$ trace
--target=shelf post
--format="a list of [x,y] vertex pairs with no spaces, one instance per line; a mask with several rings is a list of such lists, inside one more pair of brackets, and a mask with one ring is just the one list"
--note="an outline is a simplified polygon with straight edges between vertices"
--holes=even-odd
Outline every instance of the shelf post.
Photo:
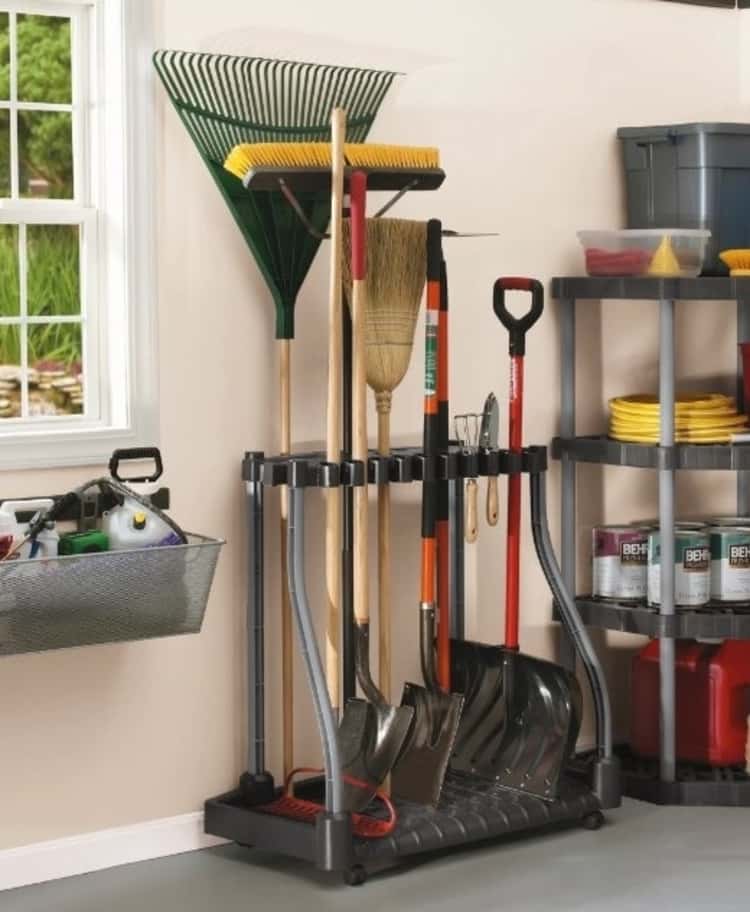
[[[737,301],[737,343],[750,342],[750,300],[738,294]],[[737,471],[737,515],[746,516],[750,511],[750,471]],[[750,408],[750,402],[745,402],[742,358],[738,347],[737,356],[737,400],[740,412],[746,413],[746,409]]]
[[[674,300],[663,299],[659,303],[659,389],[660,435],[659,502],[661,566],[660,581],[660,612],[662,616],[673,616],[675,612],[674,599],[675,566],[674,561],[674,447],[675,423],[674,418],[675,400],[674,347]],[[663,782],[674,782],[676,775],[675,724],[675,639],[663,636],[660,641],[660,777]]]
[[[561,561],[563,578],[566,589],[574,598],[577,593],[576,579],[577,561],[576,536],[576,462],[572,454],[565,448],[561,455]],[[561,328],[561,367],[560,434],[563,440],[575,438],[575,369],[576,351],[575,328],[575,298],[563,298],[559,300]],[[560,624],[559,660],[561,665],[570,670],[576,670],[576,650],[565,626]]]

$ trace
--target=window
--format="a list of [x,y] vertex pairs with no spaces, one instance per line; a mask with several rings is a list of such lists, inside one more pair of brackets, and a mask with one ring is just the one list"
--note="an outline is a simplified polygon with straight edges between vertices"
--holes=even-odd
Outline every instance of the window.
[[148,0],[0,0],[0,467],[101,462],[115,446],[154,442],[156,424],[152,287],[150,275],[149,155],[143,141],[151,142],[149,66]]

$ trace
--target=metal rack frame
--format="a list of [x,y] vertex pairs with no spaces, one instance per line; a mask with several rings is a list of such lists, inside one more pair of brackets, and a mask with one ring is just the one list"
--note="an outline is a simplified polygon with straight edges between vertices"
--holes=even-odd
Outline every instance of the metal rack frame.
[[[657,279],[651,278],[572,278],[553,278],[551,295],[558,301],[561,324],[561,406],[560,437],[553,441],[553,454],[562,461],[561,505],[562,567],[567,590],[576,593],[576,471],[578,462],[651,468],[659,472],[659,511],[663,566],[674,566],[674,495],[675,473],[679,468],[737,470],[737,513],[750,512],[750,445],[675,445],[674,431],[675,372],[674,311],[676,300],[737,301],[737,342],[750,341],[750,279],[734,278]],[[652,300],[659,303],[659,366],[660,440],[658,445],[621,444],[604,437],[576,437],[576,317],[576,299]],[[713,637],[750,638],[750,616],[729,610],[674,611],[674,573],[661,573],[660,610],[601,601],[586,596],[575,600],[584,619],[589,625],[659,637],[660,644],[660,753],[658,775],[640,770],[625,776],[625,793],[663,803],[694,804],[750,804],[750,780],[738,783],[737,774],[710,776],[700,769],[676,763],[675,691],[675,640],[681,637]],[[574,662],[570,641],[563,635],[560,660],[570,668]],[[743,403],[741,371],[738,367],[737,402]]]

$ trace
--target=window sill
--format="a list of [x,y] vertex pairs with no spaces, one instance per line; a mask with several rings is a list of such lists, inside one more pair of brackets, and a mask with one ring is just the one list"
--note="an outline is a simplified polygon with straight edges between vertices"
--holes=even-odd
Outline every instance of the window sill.
[[29,431],[0,437],[0,471],[54,468],[89,465],[106,465],[114,449],[127,447],[158,446],[158,425],[155,414],[142,420],[139,427],[127,428],[84,428],[77,430],[42,431],[38,432]]

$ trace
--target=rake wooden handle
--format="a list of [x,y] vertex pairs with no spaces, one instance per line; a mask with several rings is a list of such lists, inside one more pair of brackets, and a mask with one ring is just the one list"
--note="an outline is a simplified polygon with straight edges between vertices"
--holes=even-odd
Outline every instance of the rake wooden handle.
[[[288,488],[284,485],[280,490],[280,578],[282,629],[282,720],[283,766],[285,778],[294,767],[294,750],[293,735],[294,729],[293,634],[292,617],[287,575],[288,495]],[[291,451],[291,409],[290,396],[291,378],[290,339],[278,339],[279,350],[280,435],[280,452],[283,456]]]
[[467,480],[466,489],[466,506],[465,529],[465,538],[468,543],[473,543],[477,541],[478,535],[478,501],[477,492],[478,488],[476,479],[471,478]]
[[[328,389],[326,455],[327,461],[332,463],[340,461],[342,334],[342,316],[341,312],[342,292],[343,213],[344,193],[344,144],[346,124],[345,111],[334,108],[331,119],[332,147],[332,173],[330,271],[328,322]],[[325,550],[327,599],[328,603],[326,630],[326,677],[332,708],[336,714],[340,706],[340,686],[339,682],[341,614],[341,594],[342,586],[340,564],[342,534],[341,521],[341,488],[333,487],[326,491],[326,546]]]
[[498,479],[495,475],[487,477],[487,492],[486,515],[487,521],[490,526],[496,526],[498,522],[499,514]]

